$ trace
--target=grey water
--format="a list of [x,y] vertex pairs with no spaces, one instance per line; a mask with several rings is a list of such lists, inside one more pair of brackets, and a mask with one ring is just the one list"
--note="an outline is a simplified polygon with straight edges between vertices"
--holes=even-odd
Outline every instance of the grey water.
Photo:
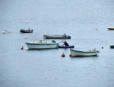
[[[0,0],[0,87],[114,87],[114,50],[109,48],[110,44],[114,44],[114,31],[108,31],[107,28],[110,27],[114,27],[114,0]],[[100,51],[99,56],[98,57],[72,58],[69,57],[70,51],[69,49],[46,50],[38,51],[28,51],[25,42],[30,41],[43,39],[43,34],[65,34],[71,35],[72,39],[67,41],[70,45],[75,45],[75,49],[82,50],[89,50],[95,48]],[[24,29],[31,28],[35,31],[31,34],[22,34],[18,31],[22,28]],[[3,34],[2,31],[6,30],[10,33]],[[65,53],[65,57],[63,59],[61,56],[62,53]],[[20,49],[23,44],[24,50]],[[63,40],[57,40],[57,42],[61,42]]]

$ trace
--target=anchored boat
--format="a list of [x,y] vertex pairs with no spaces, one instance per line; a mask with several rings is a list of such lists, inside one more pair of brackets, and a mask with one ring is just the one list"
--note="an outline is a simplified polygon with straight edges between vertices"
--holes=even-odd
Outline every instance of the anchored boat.
[[27,30],[21,29],[20,32],[23,33],[32,33],[33,31],[33,29],[29,29]]
[[110,45],[110,48],[114,49],[114,45]]
[[44,38],[47,39],[71,39],[71,36],[69,36],[65,34],[63,35],[44,35]]
[[114,28],[108,28],[108,30],[114,30]]
[[84,57],[97,56],[98,51],[94,50],[89,51],[85,51],[73,50],[72,49],[70,50],[71,52],[70,56],[73,57]]
[[58,43],[46,43],[34,42],[27,42],[26,44],[29,50],[36,50],[49,49],[57,49],[59,45]]

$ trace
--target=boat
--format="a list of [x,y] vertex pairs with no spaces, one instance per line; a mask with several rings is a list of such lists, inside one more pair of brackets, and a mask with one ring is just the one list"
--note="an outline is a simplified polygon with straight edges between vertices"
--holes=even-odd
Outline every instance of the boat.
[[114,49],[114,45],[110,45],[110,48]]
[[74,48],[74,46],[66,46],[62,45],[58,47],[61,48],[66,48],[64,49],[69,48]]
[[108,28],[108,30],[114,30],[114,28]]
[[33,31],[33,29],[29,29],[27,30],[21,29],[20,32],[23,33],[32,33]]
[[26,42],[26,44],[29,50],[36,50],[49,49],[58,49],[59,44],[57,43],[46,43],[42,42],[44,43],[38,42]]
[[73,57],[86,57],[97,56],[98,51],[94,50],[86,51],[82,51],[70,49],[72,50],[70,50],[71,52],[70,56]]
[[44,38],[47,39],[71,39],[71,36],[65,34],[63,35],[44,35]]

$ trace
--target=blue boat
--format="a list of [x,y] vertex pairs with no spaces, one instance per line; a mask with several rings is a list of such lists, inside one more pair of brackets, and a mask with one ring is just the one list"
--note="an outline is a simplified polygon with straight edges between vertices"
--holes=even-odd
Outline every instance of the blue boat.
[[114,49],[114,45],[110,45],[110,48]]
[[61,48],[66,48],[64,49],[69,48],[74,48],[74,46],[66,46],[62,45],[58,47]]

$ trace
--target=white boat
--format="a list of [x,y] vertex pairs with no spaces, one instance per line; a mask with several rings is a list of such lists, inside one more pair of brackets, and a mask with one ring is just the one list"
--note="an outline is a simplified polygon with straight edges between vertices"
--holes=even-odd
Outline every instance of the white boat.
[[29,50],[35,50],[48,49],[56,49],[60,46],[59,45],[58,43],[46,43],[34,42],[27,42],[26,44]]
[[73,57],[84,57],[97,56],[98,52],[99,51],[94,50],[86,51],[72,50],[73,49],[70,50],[71,52],[70,56]]

